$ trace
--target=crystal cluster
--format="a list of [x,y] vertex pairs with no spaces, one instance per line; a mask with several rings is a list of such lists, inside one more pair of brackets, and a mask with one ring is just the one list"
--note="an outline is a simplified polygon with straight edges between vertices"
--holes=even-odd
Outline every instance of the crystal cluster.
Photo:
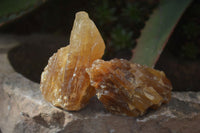
[[105,108],[111,112],[116,114],[120,114],[132,116],[136,116],[144,114],[148,108],[156,108],[162,104],[162,103],[166,103],[170,100],[172,87],[170,81],[168,80],[163,72],[137,64],[131,64],[129,61],[121,59],[114,59],[110,61],[105,61],[98,59],[93,63],[91,68],[87,69],[88,75],[89,73],[91,85],[95,87],[97,91],[97,96],[100,101],[104,104]]
[[44,98],[55,106],[63,108],[67,110],[78,110],[85,106],[88,102],[91,97],[95,95],[95,89],[90,86],[90,80],[88,75],[84,69],[90,67],[94,60],[98,59],[102,57],[104,53],[105,45],[103,40],[98,30],[92,20],[90,20],[86,12],[78,12],[76,16],[70,38],[70,44],[67,46],[58,50],[49,60],[47,65],[44,70],[41,77],[41,83],[40,88]]
[[40,88],[44,98],[55,106],[68,110],[79,110],[85,106],[88,102],[96,93],[98,98],[104,105],[106,109],[113,113],[131,116],[143,115],[148,108],[158,108],[162,103],[166,103],[170,100],[171,96],[172,85],[163,72],[137,64],[133,64],[126,60],[120,59],[115,59],[108,61],[100,60],[104,53],[105,45],[103,40],[98,30],[93,22],[89,18],[87,12],[78,12],[76,16],[70,38],[70,44],[67,46],[60,49],[49,59],[48,64],[45,68],[41,76]]

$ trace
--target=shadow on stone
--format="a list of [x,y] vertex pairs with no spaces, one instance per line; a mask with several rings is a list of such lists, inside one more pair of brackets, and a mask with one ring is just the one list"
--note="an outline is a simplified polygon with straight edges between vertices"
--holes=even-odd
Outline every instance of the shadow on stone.
[[21,44],[15,47],[8,52],[8,57],[11,64],[16,71],[24,76],[29,79],[35,82],[40,82],[40,76],[44,68],[47,64],[49,57],[50,57],[60,48],[66,45],[67,45],[65,40],[64,42],[64,37],[56,37],[48,35],[33,35],[29,37],[20,38],[19,40]]
[[45,127],[49,128],[53,128],[57,127],[62,128],[65,120],[65,114],[62,112],[54,112],[56,113],[52,113],[49,117],[49,115],[45,113],[42,113],[34,117],[33,118],[34,121],[39,124]]

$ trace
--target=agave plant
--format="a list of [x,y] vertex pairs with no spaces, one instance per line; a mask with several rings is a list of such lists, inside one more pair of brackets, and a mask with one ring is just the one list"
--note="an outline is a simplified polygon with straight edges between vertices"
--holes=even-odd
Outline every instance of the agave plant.
[[[160,0],[158,7],[154,10],[152,15],[150,17],[142,31],[140,36],[137,42],[136,48],[132,50],[133,54],[131,61],[153,67],[158,59],[170,36],[173,30],[181,16],[185,10],[192,1],[193,0],[185,0],[181,2],[178,0]],[[125,2],[118,1],[114,2],[114,1],[102,0],[102,6],[97,6],[95,9],[98,14],[97,19],[101,19],[100,24],[101,25],[107,27],[111,25],[115,25],[111,30],[106,30],[106,32],[110,32],[110,40],[112,41],[111,45],[115,45],[115,48],[119,50],[120,49],[128,48],[132,49],[135,44],[134,40],[137,36],[131,29],[135,27],[129,27],[129,29],[123,27],[128,24],[126,23],[116,26],[116,21],[119,21],[119,16],[126,18],[130,17],[132,22],[136,24],[140,23],[145,20],[145,16],[141,17],[144,12],[148,12],[143,9],[137,3],[134,5],[126,4],[126,9],[121,9],[122,14],[116,14],[120,11],[117,7]],[[16,18],[26,13],[28,13],[36,7],[40,5],[47,0],[17,0],[19,1],[13,0],[0,0],[0,24]],[[190,53],[194,49],[193,45],[188,45],[182,48],[183,51],[186,51],[186,53]],[[109,25],[105,26],[105,23],[109,21]],[[115,7],[110,7],[110,3],[115,6]],[[187,28],[188,26],[184,27]]]

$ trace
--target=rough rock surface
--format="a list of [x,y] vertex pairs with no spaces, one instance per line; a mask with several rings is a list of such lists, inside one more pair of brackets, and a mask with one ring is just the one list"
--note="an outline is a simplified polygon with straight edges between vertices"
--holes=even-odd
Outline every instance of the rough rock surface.
[[148,113],[141,117],[129,117],[113,115],[106,111],[101,103],[97,101],[96,96],[92,99],[87,107],[77,112],[68,112],[52,106],[46,102],[43,99],[39,89],[39,84],[33,82],[25,78],[18,73],[16,73],[10,65],[6,54],[9,49],[19,43],[14,43],[11,45],[3,45],[5,43],[0,36],[0,107],[0,132],[5,133],[53,133],[139,133],[147,133],[151,132],[156,133],[200,133],[200,128],[199,124],[200,120],[200,92],[173,92],[170,103],[162,106],[157,110],[149,110]]

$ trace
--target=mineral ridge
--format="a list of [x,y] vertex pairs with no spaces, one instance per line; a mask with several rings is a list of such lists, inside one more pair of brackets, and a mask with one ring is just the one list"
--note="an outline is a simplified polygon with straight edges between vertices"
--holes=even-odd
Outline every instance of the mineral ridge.
[[105,61],[98,59],[92,65],[92,67],[87,69],[88,75],[89,73],[91,85],[95,87],[97,91],[97,96],[99,100],[103,103],[106,109],[113,113],[131,116],[136,116],[144,114],[148,108],[155,108],[159,107],[162,103],[166,103],[170,100],[171,94],[172,86],[169,80],[165,76],[164,72],[160,71],[137,64],[132,64],[128,61],[123,59],[114,59],[110,61]]
[[98,98],[104,105],[106,109],[113,113],[131,116],[136,116],[144,114],[148,108],[152,108],[154,109],[158,107],[163,103],[169,102],[171,95],[172,85],[163,72],[137,64],[133,64],[126,60],[122,59],[115,59],[108,61],[104,61],[100,59],[104,55],[105,44],[98,30],[93,22],[89,18],[87,12],[77,12],[70,38],[70,44],[67,46],[60,49],[49,59],[48,64],[45,68],[41,76],[41,81],[40,88],[44,98],[55,106],[68,110],[79,110],[86,105],[92,96],[96,93]]
[[60,49],[49,59],[48,64],[45,68],[43,74],[42,72],[41,79],[40,88],[44,98],[55,106],[60,107],[67,110],[79,110],[85,106],[88,102],[91,97],[95,95],[95,89],[90,86],[90,82],[89,77],[84,68],[90,67],[94,60],[98,59],[102,57],[104,53],[105,45],[103,40],[98,30],[92,20],[91,21],[86,12],[77,12],[71,33],[70,40],[70,44],[67,46]]

